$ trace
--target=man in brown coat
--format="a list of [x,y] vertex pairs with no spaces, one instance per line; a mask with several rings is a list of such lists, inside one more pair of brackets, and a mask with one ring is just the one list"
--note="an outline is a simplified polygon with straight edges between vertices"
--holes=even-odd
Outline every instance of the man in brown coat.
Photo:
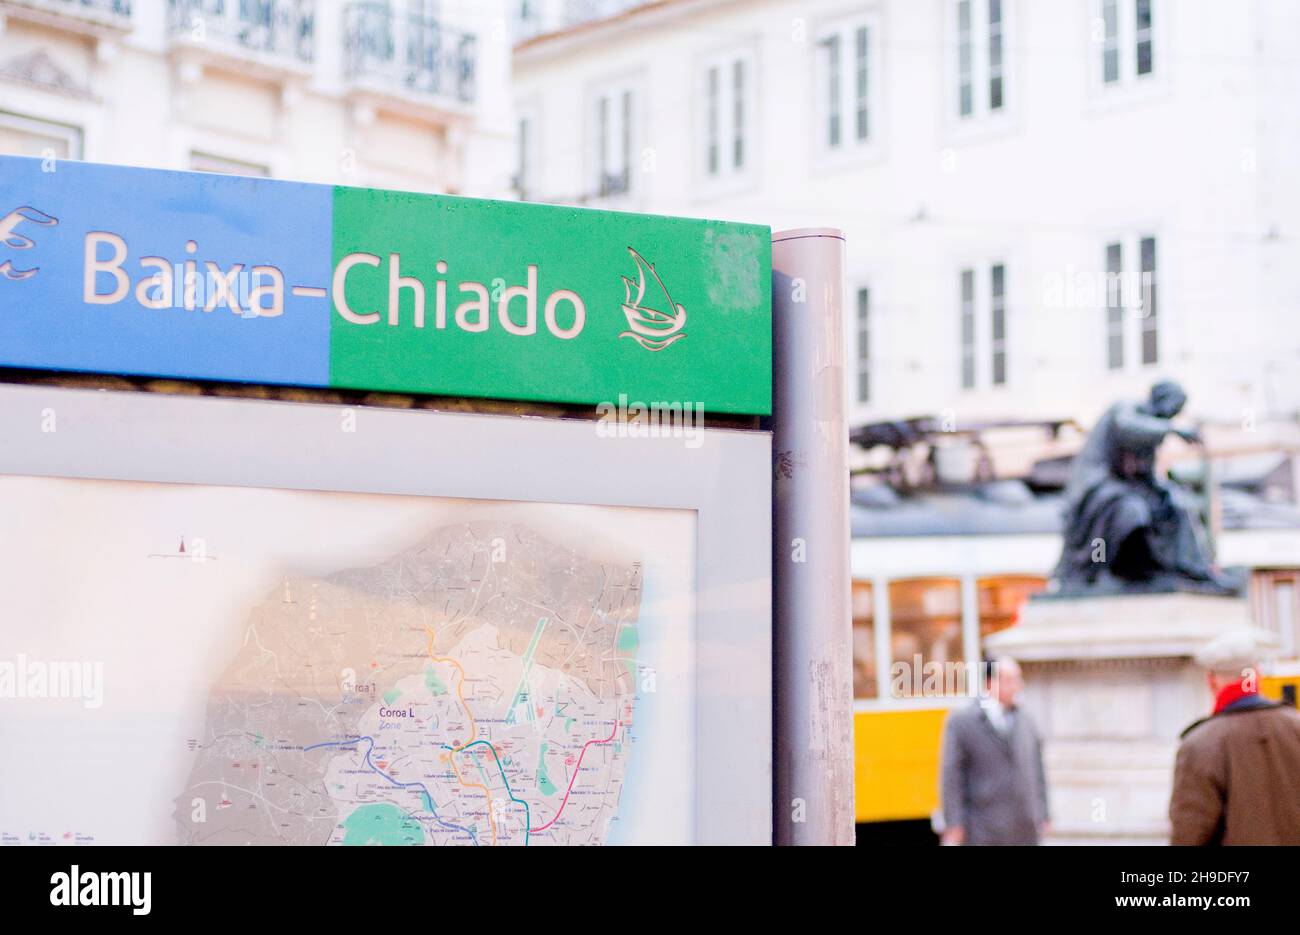
[[1270,702],[1257,694],[1257,648],[1248,630],[1225,634],[1211,642],[1196,657],[1208,671],[1208,682],[1215,699],[1214,713],[1185,730],[1177,756],[1170,809],[1173,845],[1300,845],[1300,713],[1295,708]]

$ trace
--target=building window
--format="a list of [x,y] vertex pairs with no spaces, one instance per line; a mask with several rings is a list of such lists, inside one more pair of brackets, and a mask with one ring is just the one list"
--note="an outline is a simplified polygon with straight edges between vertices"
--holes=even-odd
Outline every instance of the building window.
[[513,38],[516,43],[532,37],[544,31],[544,21],[542,17],[541,4],[535,0],[516,0],[512,7],[514,11],[514,31]]
[[83,144],[82,131],[77,127],[45,121],[0,110],[0,153],[35,157],[61,159],[81,159],[83,155]]
[[870,36],[868,27],[862,26],[854,30],[855,43],[854,72],[855,94],[854,92],[855,140],[866,141],[870,134],[870,108],[869,104],[870,76],[869,44]]
[[959,112],[962,117],[969,116],[973,111],[973,52],[971,28],[971,0],[962,0],[958,4],[958,72],[959,96]]
[[195,171],[223,174],[256,177],[271,177],[269,166],[227,158],[196,151],[191,154],[191,169]]
[[1135,10],[1136,32],[1135,36],[1136,56],[1136,72],[1139,76],[1150,74],[1153,70],[1152,12],[1152,0],[1135,0]]
[[732,125],[731,129],[732,151],[732,165],[738,171],[744,167],[746,156],[745,136],[746,130],[746,64],[742,59],[732,63]]
[[1000,262],[984,267],[970,267],[961,269],[959,277],[960,380],[962,389],[974,389],[981,386],[1002,386],[1008,382],[1008,288],[1005,264]]
[[738,176],[746,170],[750,152],[748,138],[752,109],[750,97],[753,71],[750,56],[730,54],[709,62],[703,72],[704,128],[703,170],[706,178],[712,180]]
[[721,107],[721,99],[720,76],[718,67],[714,66],[708,69],[706,83],[707,119],[707,171],[709,175],[716,176],[720,169]]
[[520,200],[527,200],[535,194],[539,178],[538,151],[538,135],[540,122],[534,109],[521,107],[518,112],[516,131],[515,173],[512,178],[512,186]]
[[1111,370],[1121,370],[1124,365],[1124,345],[1125,317],[1124,295],[1122,282],[1123,266],[1123,243],[1116,242],[1107,245],[1105,249],[1106,261],[1106,274],[1105,283],[1107,310],[1106,317],[1107,366]]
[[634,91],[630,88],[624,87],[599,92],[595,98],[594,109],[596,155],[595,162],[595,191],[601,199],[631,193],[633,181],[632,173],[634,126]]
[[991,267],[991,291],[990,312],[992,331],[991,354],[991,381],[993,385],[1004,385],[1006,381],[1006,315],[1005,292],[1005,267],[1000,264]]
[[517,129],[518,134],[517,167],[514,186],[521,199],[526,199],[529,188],[529,166],[528,153],[531,142],[531,120],[526,117],[521,117],[518,122]]
[[[1157,297],[1157,242],[1155,236],[1139,236],[1106,244],[1104,249],[1105,271],[1105,343],[1106,365],[1109,370],[1123,370],[1130,359],[1148,365],[1159,363],[1159,321]],[[1126,272],[1124,258],[1136,256],[1139,260],[1136,279],[1131,268]],[[1130,303],[1135,314],[1130,316]]]
[[961,385],[963,389],[973,389],[976,383],[975,316],[975,272],[972,268],[961,271],[960,282],[960,322],[961,344]]
[[[982,287],[976,283],[984,276],[982,270],[968,268],[961,271],[960,287],[959,320],[961,332],[961,387],[965,390],[975,389],[983,379],[989,386],[1004,386],[1007,380],[1007,269],[1004,263],[993,263],[988,268],[988,278]],[[980,332],[988,334],[988,343],[981,346]],[[980,360],[988,360],[988,370],[981,370]]]
[[878,69],[875,52],[878,29],[875,19],[856,19],[832,25],[822,32],[818,40],[818,138],[823,151],[842,152],[868,145],[872,139]]
[[1102,9],[1103,44],[1103,80],[1107,83],[1119,80],[1119,21],[1118,0],[1103,0]]
[[852,584],[852,628],[853,682],[854,698],[865,699],[878,697],[878,690],[875,637],[874,591],[870,582],[855,580]]
[[827,67],[827,135],[826,142],[829,147],[835,148],[841,144],[841,37],[836,34],[825,39]]
[[870,289],[861,287],[857,292],[856,309],[856,400],[861,404],[870,403],[871,374],[870,369],[871,352],[870,331]]
[[958,117],[964,119],[1001,112],[1005,108],[1007,91],[1007,19],[1007,3],[1003,0],[957,0],[955,7],[956,65],[956,108]]
[[1140,242],[1141,286],[1142,313],[1141,322],[1141,359],[1143,364],[1153,364],[1158,362],[1158,320],[1156,266],[1156,241],[1154,237],[1143,237]]
[[1130,79],[1153,75],[1156,62],[1154,0],[1098,0],[1099,6],[1094,31],[1100,46],[1100,65],[1102,85],[1118,85]]
[[1003,37],[1002,0],[989,0],[989,110],[997,110],[1002,107],[1004,86],[1003,67]]

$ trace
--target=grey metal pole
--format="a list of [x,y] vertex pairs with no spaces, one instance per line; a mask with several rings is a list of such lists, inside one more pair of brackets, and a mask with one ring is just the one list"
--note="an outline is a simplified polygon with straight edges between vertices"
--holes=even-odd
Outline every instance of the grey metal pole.
[[828,229],[805,229],[773,234],[774,628],[775,769],[774,838],[776,844],[842,845],[854,842],[854,800],[847,440],[844,392],[843,233]]

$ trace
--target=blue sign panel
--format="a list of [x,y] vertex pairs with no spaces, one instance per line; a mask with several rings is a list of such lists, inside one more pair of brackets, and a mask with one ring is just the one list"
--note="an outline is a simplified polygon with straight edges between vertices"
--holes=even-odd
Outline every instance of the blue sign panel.
[[272,383],[328,385],[333,187],[207,174],[172,172],[4,157],[0,164],[0,365]]

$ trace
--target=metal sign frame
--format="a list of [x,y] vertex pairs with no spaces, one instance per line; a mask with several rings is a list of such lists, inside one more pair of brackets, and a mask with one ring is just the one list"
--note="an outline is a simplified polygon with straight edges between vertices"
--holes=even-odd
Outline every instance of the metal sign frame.
[[[770,515],[752,507],[771,498],[769,433],[704,429],[699,447],[687,447],[681,438],[601,437],[599,423],[359,407],[350,411],[357,431],[340,432],[342,406],[9,385],[0,385],[0,474],[546,502],[683,509],[697,512],[695,685],[697,702],[693,746],[681,755],[694,764],[695,838],[699,844],[766,844],[771,842],[771,592]],[[51,413],[57,420],[57,431],[47,431]]]

